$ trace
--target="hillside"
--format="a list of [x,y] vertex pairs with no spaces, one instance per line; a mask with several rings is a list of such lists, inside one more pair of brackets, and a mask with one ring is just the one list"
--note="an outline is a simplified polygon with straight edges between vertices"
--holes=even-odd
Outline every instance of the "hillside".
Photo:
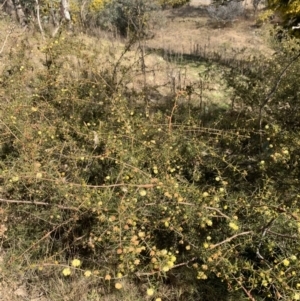
[[88,300],[223,301],[300,300],[299,285],[299,159],[299,45],[296,39],[287,36],[281,41],[272,37],[273,27],[267,24],[258,27],[250,10],[233,22],[219,23],[209,18],[205,8],[186,5],[180,8],[155,11],[146,35],[138,34],[126,37],[97,28],[63,28],[57,36],[49,37],[46,25],[44,40],[37,26],[20,27],[2,15],[0,26],[0,301]]

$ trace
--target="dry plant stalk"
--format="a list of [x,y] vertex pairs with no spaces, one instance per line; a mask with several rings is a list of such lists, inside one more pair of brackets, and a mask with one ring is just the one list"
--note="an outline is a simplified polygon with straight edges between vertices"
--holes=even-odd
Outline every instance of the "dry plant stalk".
[[3,51],[9,37],[12,33],[15,27],[15,25],[14,25],[10,27],[8,31],[7,35],[6,35],[1,48],[0,50],[0,54],[2,54]]

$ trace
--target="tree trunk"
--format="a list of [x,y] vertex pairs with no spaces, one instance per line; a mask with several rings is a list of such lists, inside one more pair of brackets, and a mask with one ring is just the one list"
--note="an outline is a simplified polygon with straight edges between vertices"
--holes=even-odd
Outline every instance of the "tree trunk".
[[26,24],[26,17],[20,2],[20,0],[14,0],[14,5],[18,20],[21,25],[21,26],[25,26]]
[[3,0],[5,1],[1,1],[1,7],[5,13],[6,13],[12,17],[14,19],[18,18],[17,17],[15,8],[14,4],[12,0]]
[[61,20],[60,20],[52,33],[52,37],[55,37],[59,30],[61,24],[63,20],[67,20],[69,24],[70,27],[71,25],[71,18],[69,10],[69,4],[68,0],[61,0],[60,4],[60,8]]
[[72,20],[71,19],[69,9],[69,5],[68,0],[61,0],[61,13],[62,17],[68,21]]

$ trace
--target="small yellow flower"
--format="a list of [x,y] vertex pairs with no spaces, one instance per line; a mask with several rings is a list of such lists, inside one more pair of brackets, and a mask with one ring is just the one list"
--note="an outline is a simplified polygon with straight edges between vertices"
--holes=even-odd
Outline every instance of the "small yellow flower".
[[140,264],[140,260],[139,259],[135,259],[134,263],[135,265],[139,265]]
[[143,189],[139,191],[140,196],[146,196],[147,193],[146,190]]
[[62,272],[62,273],[64,276],[68,276],[71,275],[71,271],[70,268],[64,268]]
[[171,268],[172,267],[174,266],[174,262],[170,261],[168,261],[167,264],[167,266]]
[[160,254],[163,256],[167,255],[167,253],[168,253],[166,249],[164,249],[160,251]]
[[93,273],[89,270],[87,270],[86,272],[85,270],[84,276],[86,277],[90,277],[92,274]]
[[170,261],[174,263],[176,260],[176,256],[172,255],[171,254]]
[[122,278],[123,277],[122,273],[118,272],[120,273],[117,273],[117,278]]
[[210,220],[206,220],[206,224],[209,226],[212,226],[213,222]]
[[123,287],[121,283],[117,282],[115,285],[115,288],[119,290]]
[[264,279],[262,282],[262,286],[266,287],[267,285],[268,287],[268,281]]
[[238,230],[239,229],[238,225],[233,222],[230,222],[229,225],[229,227],[233,229],[234,230]]
[[19,181],[19,177],[17,176],[13,176],[15,177],[12,177],[11,181],[12,179],[12,182],[18,182]]
[[145,236],[145,232],[142,232],[142,231],[138,233],[138,235],[140,238],[144,238]]
[[285,266],[289,266],[290,262],[288,259],[284,259],[283,262],[284,267]]
[[78,259],[74,259],[71,264],[73,267],[79,267],[81,265],[81,261]]
[[300,294],[299,293],[295,293],[293,297],[293,300],[300,300]]
[[105,277],[105,280],[111,280],[111,277],[108,273]]
[[297,259],[298,258],[294,255],[290,256],[290,258],[292,261],[296,261]]
[[199,279],[206,280],[207,278],[206,274],[205,273],[201,271],[202,272],[198,272],[197,279]]
[[162,301],[162,299],[160,298],[156,298],[155,301]]
[[154,292],[155,291],[151,288],[147,289],[147,295],[149,296],[153,296]]
[[42,173],[38,172],[36,175],[37,180],[38,179],[41,179],[42,177]]
[[163,272],[167,272],[171,269],[167,266],[163,266],[162,270]]
[[289,152],[287,149],[283,149],[285,150],[282,150],[282,153],[286,155],[290,153]]

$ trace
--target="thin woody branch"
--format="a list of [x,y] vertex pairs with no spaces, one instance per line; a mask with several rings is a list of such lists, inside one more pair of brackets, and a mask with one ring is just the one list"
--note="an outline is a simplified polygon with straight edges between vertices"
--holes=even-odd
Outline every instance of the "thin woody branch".
[[8,31],[7,35],[5,37],[4,41],[0,50],[0,54],[2,53],[9,37],[13,31],[15,27],[16,26],[11,26],[9,30]]
[[56,207],[60,209],[67,210],[75,211],[79,211],[79,209],[75,207],[69,207],[55,204],[51,204],[44,202],[27,201],[21,200],[14,200],[4,199],[0,198],[0,202],[4,203],[17,204],[23,204],[39,206],[52,206]]
[[231,241],[237,237],[247,235],[253,234],[253,231],[244,231],[246,232],[242,232],[234,235],[226,239],[225,240],[214,245],[212,245],[211,244],[210,249],[213,249],[221,245]]

